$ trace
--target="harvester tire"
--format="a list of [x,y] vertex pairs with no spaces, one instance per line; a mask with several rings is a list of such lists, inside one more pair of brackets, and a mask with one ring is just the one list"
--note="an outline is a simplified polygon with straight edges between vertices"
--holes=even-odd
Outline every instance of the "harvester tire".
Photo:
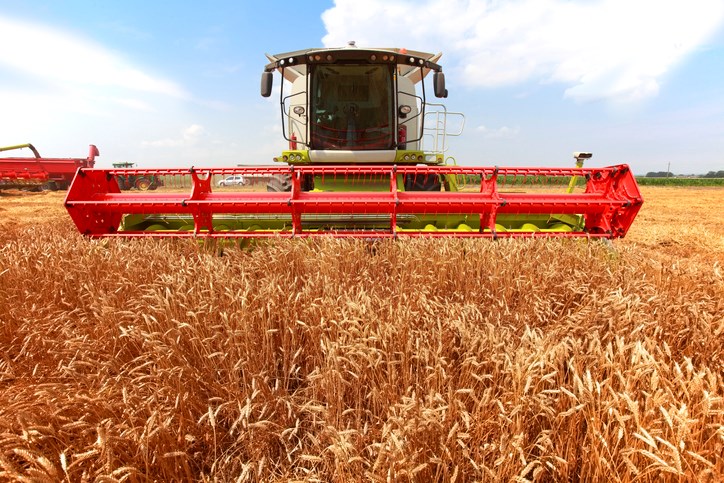
[[151,184],[151,181],[147,178],[143,177],[138,179],[137,179],[135,183],[135,187],[139,189],[139,190],[146,191],[150,188]]
[[292,185],[291,179],[291,175],[286,175],[273,175],[269,180],[267,184],[267,192],[287,192],[291,191]]
[[[292,182],[291,175],[272,175],[267,184],[267,192],[288,192],[292,190]],[[312,191],[314,188],[314,175],[304,175],[301,180],[301,191]]]

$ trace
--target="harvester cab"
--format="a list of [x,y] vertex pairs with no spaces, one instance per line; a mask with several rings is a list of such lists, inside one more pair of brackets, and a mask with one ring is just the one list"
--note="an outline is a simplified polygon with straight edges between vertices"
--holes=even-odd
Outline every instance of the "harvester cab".
[[[387,238],[402,236],[450,237],[568,237],[613,238],[625,236],[643,201],[631,170],[625,165],[596,168],[581,166],[591,153],[577,153],[577,167],[553,168],[450,166],[445,159],[446,140],[425,150],[427,96],[425,82],[431,72],[434,96],[444,98],[448,95],[439,55],[396,48],[358,48],[352,43],[340,49],[310,49],[267,56],[270,62],[264,67],[261,82],[261,96],[271,96],[275,71],[284,79],[280,92],[283,137],[289,146],[276,159],[277,165],[222,168],[80,170],[66,198],[67,209],[81,232],[89,236],[217,237],[222,238],[335,236],[340,237]],[[122,180],[129,176],[184,177],[189,181],[172,184],[191,187],[189,192],[159,190],[154,193],[121,193]],[[214,191],[214,178],[236,175],[249,179],[269,179],[266,192],[255,188],[254,183]]]
[[283,117],[288,121],[283,123],[285,140],[302,149],[290,150],[282,160],[290,164],[347,163],[381,163],[414,164],[418,161],[436,165],[438,161],[425,159],[420,147],[426,95],[423,83],[419,95],[415,88],[430,71],[434,72],[437,97],[443,97],[447,94],[441,67],[434,62],[442,55],[396,49],[357,49],[352,41],[348,47],[340,49],[314,49],[267,56],[271,62],[265,68],[262,78],[262,96],[271,96],[273,72],[278,70],[291,85],[291,93],[285,96],[283,83],[279,94]]
[[[422,148],[426,104],[426,92],[423,80],[430,72],[434,73],[434,92],[437,97],[447,97],[443,69],[435,62],[443,55],[399,49],[360,49],[351,41],[347,47],[335,49],[311,49],[267,56],[270,61],[262,73],[261,96],[268,97],[272,94],[273,72],[279,71],[283,79],[280,94],[283,135],[290,147],[274,160],[293,165],[444,165],[442,153],[424,152]],[[407,175],[403,184],[407,191],[438,191],[442,188],[439,175]],[[348,190],[348,186],[322,182],[322,176],[307,176],[303,180],[303,189],[310,190],[314,187],[326,191]],[[272,179],[267,187],[271,191],[292,189],[285,175]],[[384,189],[389,181],[383,178],[368,177],[367,190],[380,183]],[[291,84],[291,93],[285,94],[285,81]]]

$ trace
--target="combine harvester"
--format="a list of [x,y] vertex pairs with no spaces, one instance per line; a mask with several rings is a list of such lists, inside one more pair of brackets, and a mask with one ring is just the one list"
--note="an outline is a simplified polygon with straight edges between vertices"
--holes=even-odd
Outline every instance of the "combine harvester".
[[[79,230],[87,236],[166,237],[307,237],[320,236],[382,238],[402,236],[448,237],[576,237],[617,238],[625,235],[643,202],[631,170],[625,165],[600,168],[582,168],[582,162],[590,153],[578,153],[576,168],[470,167],[449,165],[445,155],[448,137],[461,133],[465,118],[427,100],[424,80],[431,71],[435,97],[448,97],[438,55],[401,49],[361,49],[351,43],[346,48],[305,50],[271,56],[262,74],[261,95],[270,97],[275,70],[292,86],[287,96],[283,84],[280,95],[283,135],[290,147],[274,160],[282,165],[207,169],[79,169],[67,196],[65,205]],[[186,192],[121,192],[118,180],[131,176],[189,177]],[[213,181],[234,174],[250,180],[268,179],[266,190],[256,184],[217,188]],[[458,133],[447,132],[447,123],[454,115],[458,115]],[[423,141],[434,146],[430,151],[423,150]]]
[[95,161],[95,157],[100,154],[95,145],[90,145],[88,157],[84,159],[80,158],[43,158],[31,143],[12,146],[0,147],[0,152],[29,148],[35,157],[20,157],[0,158],[0,189],[29,189],[34,190],[47,189],[52,190],[67,189],[79,168],[93,168]]

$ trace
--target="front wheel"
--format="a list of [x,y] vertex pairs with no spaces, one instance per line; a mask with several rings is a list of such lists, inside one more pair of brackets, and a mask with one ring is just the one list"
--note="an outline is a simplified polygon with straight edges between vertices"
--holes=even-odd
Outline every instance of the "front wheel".
[[[267,192],[290,192],[292,189],[292,179],[290,174],[283,174],[281,175],[275,175],[271,176],[267,184]],[[301,191],[310,191],[314,189],[314,175],[305,175],[301,180]]]
[[272,175],[267,184],[267,192],[287,192],[291,191],[291,175],[285,174],[281,175]]
[[147,191],[150,187],[151,185],[151,181],[147,178],[141,178],[137,179],[135,184],[136,188],[143,191]]

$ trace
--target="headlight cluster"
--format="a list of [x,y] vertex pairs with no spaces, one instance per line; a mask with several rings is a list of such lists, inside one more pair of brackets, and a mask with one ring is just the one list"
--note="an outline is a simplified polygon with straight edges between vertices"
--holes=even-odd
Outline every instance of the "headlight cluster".
[[285,163],[289,161],[291,162],[298,161],[296,162],[301,161],[305,158],[300,154],[293,154],[293,153],[288,155],[286,154],[283,155],[282,159]]
[[421,162],[424,160],[424,156],[420,154],[416,155],[415,153],[406,153],[402,158],[402,160],[407,161],[414,161]]

